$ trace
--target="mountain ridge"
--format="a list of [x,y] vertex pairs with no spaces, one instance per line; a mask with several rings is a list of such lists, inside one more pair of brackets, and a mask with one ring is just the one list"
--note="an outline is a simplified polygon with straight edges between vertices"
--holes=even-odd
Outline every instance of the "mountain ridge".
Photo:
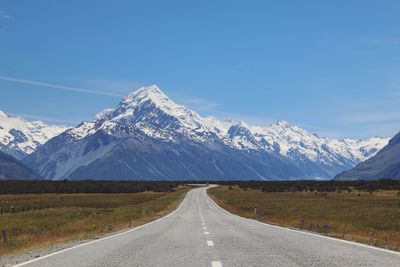
[[21,159],[27,155],[33,153],[37,147],[43,144],[53,137],[68,129],[68,127],[62,126],[49,125],[41,121],[28,121],[20,117],[11,116],[0,110],[0,150],[18,159]]
[[23,164],[18,160],[10,155],[7,154],[0,151],[0,180],[3,179],[17,179],[21,180],[23,179],[27,180],[36,179],[41,179],[40,175],[36,174],[34,171]]
[[[226,179],[230,177],[239,178],[224,167],[222,163],[230,160],[249,172],[247,174],[234,169],[246,179],[278,179],[308,177],[332,177],[337,173],[349,168],[371,156],[387,143],[386,139],[375,138],[363,140],[321,138],[285,121],[280,121],[267,127],[250,126],[242,122],[230,121],[221,121],[212,117],[202,117],[197,113],[182,105],[178,105],[169,98],[156,86],[143,87],[123,98],[116,108],[103,111],[97,114],[92,121],[83,122],[76,127],[67,130],[60,135],[55,137],[25,159],[28,166],[37,167],[40,174],[49,179],[58,179],[70,177],[84,178],[84,172],[99,175],[91,164],[103,167],[109,163],[113,166],[120,166],[110,155],[125,160],[125,169],[123,175],[127,177],[144,178],[151,168],[156,174],[158,169],[162,169],[173,178],[173,167],[164,168],[163,164],[182,164],[179,175],[187,175],[195,179],[207,179],[206,174],[181,157],[180,153],[190,156],[188,148],[193,149],[192,153],[202,155],[202,164],[215,172],[214,175]],[[142,170],[142,176],[137,170],[140,166],[128,160],[130,156],[140,161],[140,157],[155,159],[163,156],[169,146],[175,154],[170,158],[164,158],[164,162],[154,162],[152,167],[142,162],[147,169]],[[135,151],[137,147],[147,148],[138,154],[140,150]],[[216,157],[207,159],[207,153]],[[283,165],[290,171],[285,172]],[[159,144],[159,150],[153,144]],[[182,147],[175,147],[178,143]],[[100,161],[104,165],[98,165]],[[64,148],[68,145],[69,149]]]
[[353,168],[349,170],[344,171],[338,174],[333,178],[336,180],[358,180],[363,179],[367,180],[384,179],[400,179],[400,133],[399,133],[393,137],[385,147],[380,150],[377,154],[367,160],[360,163]]

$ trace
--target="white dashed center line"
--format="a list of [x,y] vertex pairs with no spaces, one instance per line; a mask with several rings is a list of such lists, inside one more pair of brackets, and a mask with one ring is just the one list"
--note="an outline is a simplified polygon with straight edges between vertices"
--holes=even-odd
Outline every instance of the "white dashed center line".
[[205,235],[209,235],[209,232],[204,232]]
[[203,221],[202,225],[205,226],[205,223]]
[[214,246],[214,245],[213,241],[209,240],[207,240],[207,245],[210,246]]
[[204,230],[208,229],[206,228],[208,227],[203,227]]
[[222,263],[219,261],[212,261],[211,263],[212,267],[222,267]]

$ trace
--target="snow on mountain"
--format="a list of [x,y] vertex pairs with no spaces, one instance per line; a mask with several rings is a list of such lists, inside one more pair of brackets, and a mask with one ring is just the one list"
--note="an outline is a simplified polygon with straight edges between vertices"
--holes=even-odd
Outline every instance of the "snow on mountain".
[[[285,121],[281,121],[266,127],[250,126],[245,123],[230,120],[222,121],[212,117],[203,117],[186,107],[175,103],[156,86],[143,87],[123,98],[116,108],[103,110],[91,122],[84,122],[74,128],[68,130],[27,160],[33,166],[38,165],[40,174],[48,178],[60,178],[77,175],[81,177],[88,173],[98,175],[93,166],[100,160],[119,165],[123,163],[124,176],[144,178],[144,173],[150,175],[161,172],[155,170],[167,168],[172,178],[174,172],[158,161],[148,167],[154,171],[149,174],[146,170],[138,171],[131,158],[126,158],[128,154],[138,157],[136,163],[149,154],[142,154],[139,158],[137,150],[144,147],[156,154],[151,159],[158,158],[161,150],[155,147],[173,147],[178,144],[183,147],[175,148],[175,155],[163,161],[174,160],[189,176],[197,178],[200,173],[209,179],[203,169],[199,170],[188,161],[180,162],[182,154],[189,147],[200,150],[191,153],[205,154],[222,153],[215,157],[227,166],[217,165],[216,159],[205,159],[203,168],[215,169],[215,175],[220,175],[224,179],[230,178],[220,170],[229,165],[226,161],[238,160],[238,166],[248,171],[241,175],[259,178],[284,177],[288,178],[297,177],[332,177],[337,173],[354,165],[376,154],[377,151],[387,144],[388,139],[374,138],[362,140],[324,138],[310,133]],[[124,155],[118,155],[120,161],[116,162],[115,151]],[[272,168],[272,162],[281,167]],[[291,170],[286,173],[282,166]],[[240,160],[248,156],[248,161]],[[96,165],[97,169],[105,167]],[[261,160],[268,162],[255,162]],[[67,141],[68,147],[64,146]]]
[[[385,147],[380,150],[372,157],[367,160],[360,163],[353,168],[342,172],[336,175],[334,179],[337,180],[365,180],[388,179],[400,179],[400,132],[393,137]],[[379,142],[379,140],[369,140],[366,145],[365,142],[356,145],[360,147],[366,147],[368,148],[373,147],[376,142]]]
[[301,128],[291,125],[286,121],[280,121],[267,127],[251,127],[251,130],[259,142],[265,140],[268,142],[264,149],[273,150],[287,157],[294,149],[313,161],[328,164],[332,162],[337,161],[338,157],[342,157],[350,161],[353,165],[370,157],[376,154],[376,152],[387,144],[390,139],[380,138],[373,138],[360,140],[346,139],[335,139],[322,137],[312,134]]
[[67,127],[61,126],[51,126],[39,121],[28,121],[20,117],[11,116],[1,111],[0,112],[0,150],[17,158],[21,158],[28,154],[32,154],[39,145],[43,144],[51,138],[59,134],[67,129]]
[[372,138],[357,140],[351,139],[347,139],[341,140],[345,143],[352,149],[353,155],[358,161],[363,161],[374,156],[381,149],[388,144],[388,143],[390,139],[389,138],[385,139],[385,138],[374,137]]
[[115,109],[107,109],[102,111],[96,115],[94,121],[82,123],[79,127],[70,131],[78,138],[82,138],[101,129],[111,133],[114,127],[119,127],[123,124],[135,125],[135,131],[138,128],[143,132],[152,137],[168,140],[173,140],[174,132],[178,132],[197,140],[205,142],[208,140],[207,133],[219,134],[220,129],[225,125],[211,118],[202,118],[195,112],[182,105],[178,105],[169,98],[156,86],[154,85],[148,87],[144,87],[130,94],[123,99]]

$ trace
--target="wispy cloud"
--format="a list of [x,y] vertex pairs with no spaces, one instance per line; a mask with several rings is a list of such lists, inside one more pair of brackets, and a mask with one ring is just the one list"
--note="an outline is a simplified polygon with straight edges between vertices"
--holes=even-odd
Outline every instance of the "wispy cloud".
[[260,116],[255,116],[243,114],[221,111],[220,109],[220,105],[217,103],[203,98],[190,96],[176,96],[175,98],[177,102],[186,106],[200,113],[204,112],[206,115],[215,117],[221,120],[230,120],[243,121],[251,125],[267,125],[271,123],[277,121],[273,119]]
[[[372,132],[374,136],[391,137],[400,128],[400,113],[380,112],[382,113],[360,112],[355,114],[347,116],[337,121],[338,125],[335,127],[323,127],[312,124],[297,122],[293,122],[293,124],[305,129],[310,132],[316,133],[320,136],[335,138],[352,138],[371,137]],[[279,119],[286,119],[284,118],[273,118],[266,116],[258,116],[222,111],[219,104],[202,98],[184,96],[186,97],[176,96],[177,102],[185,105],[200,113],[204,112],[208,115],[215,117],[221,120],[232,120],[243,121],[250,125],[257,126],[266,126],[276,122]],[[376,105],[386,105],[390,102],[395,103],[400,100],[396,98],[395,99],[391,99],[386,101],[376,101],[355,103],[354,105],[360,108],[368,107]],[[357,129],[357,134],[354,133],[354,129]],[[347,127],[351,124],[351,128]]]
[[5,11],[1,10],[0,11],[0,18],[3,19],[10,19],[11,18]]
[[67,86],[56,84],[42,82],[29,80],[22,79],[11,77],[4,76],[0,76],[0,80],[5,81],[19,83],[33,85],[41,87],[50,88],[67,91],[71,91],[75,92],[91,94],[103,95],[115,97],[123,97],[123,95],[113,93],[104,91],[100,91],[88,89],[79,88]]

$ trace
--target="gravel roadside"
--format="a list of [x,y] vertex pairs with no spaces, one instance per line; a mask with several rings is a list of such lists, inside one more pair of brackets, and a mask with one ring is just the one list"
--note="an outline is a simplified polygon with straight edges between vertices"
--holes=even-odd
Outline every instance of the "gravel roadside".
[[93,237],[89,239],[80,240],[59,244],[54,245],[37,249],[34,250],[0,256],[0,267],[9,267],[21,263],[56,252],[72,247],[86,243],[94,240],[99,239],[117,234],[125,232],[134,228],[134,227],[129,228],[97,236]]

